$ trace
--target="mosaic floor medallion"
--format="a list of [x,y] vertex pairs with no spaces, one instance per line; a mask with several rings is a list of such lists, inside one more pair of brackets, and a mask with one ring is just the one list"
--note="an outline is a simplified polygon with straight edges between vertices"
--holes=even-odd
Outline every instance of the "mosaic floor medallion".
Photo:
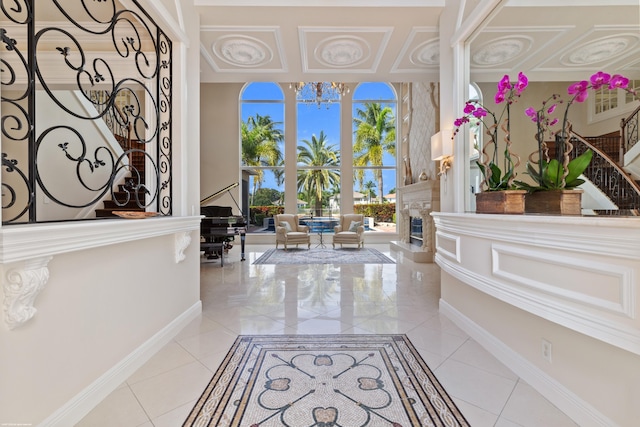
[[301,427],[372,427],[383,426],[398,427],[421,426],[470,426],[405,335],[311,335],[239,336],[188,417],[183,426]]

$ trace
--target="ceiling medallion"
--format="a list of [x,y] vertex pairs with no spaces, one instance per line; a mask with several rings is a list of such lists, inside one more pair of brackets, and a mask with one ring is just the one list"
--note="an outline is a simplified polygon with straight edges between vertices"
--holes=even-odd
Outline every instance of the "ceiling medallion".
[[332,37],[321,42],[315,52],[316,59],[325,66],[336,67],[346,67],[356,65],[362,62],[368,58],[370,50],[365,40],[357,37],[344,37]]
[[296,101],[309,104],[316,103],[319,109],[323,103],[329,108],[329,104],[340,101],[341,97],[350,92],[350,90],[344,83],[338,82],[298,82],[294,83],[290,83],[289,88],[296,91]]
[[608,38],[590,42],[574,49],[563,58],[561,62],[565,65],[587,65],[592,64],[606,60],[621,54],[628,50],[629,46],[633,44],[633,41],[624,37],[616,36]]
[[413,65],[420,66],[434,66],[439,65],[440,55],[439,39],[429,41],[424,42],[419,45],[411,52],[410,57],[410,61]]
[[213,46],[213,52],[218,58],[229,64],[241,67],[255,67],[263,65],[271,61],[274,56],[268,46],[259,40],[248,37],[240,36],[229,36],[218,39]]
[[503,64],[516,58],[521,55],[529,49],[531,45],[531,40],[525,37],[511,37],[494,40],[485,44],[472,54],[472,60],[475,65],[482,66],[493,66]]

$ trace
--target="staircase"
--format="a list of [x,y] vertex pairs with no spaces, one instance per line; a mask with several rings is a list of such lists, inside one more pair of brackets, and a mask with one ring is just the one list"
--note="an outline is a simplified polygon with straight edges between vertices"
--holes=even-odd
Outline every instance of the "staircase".
[[129,152],[129,159],[132,171],[135,178],[131,177],[126,178],[124,183],[118,185],[118,191],[112,192],[112,200],[103,200],[104,208],[95,210],[96,217],[100,218],[105,217],[116,217],[113,211],[145,211],[145,208],[139,205],[145,206],[146,196],[150,193],[144,185],[145,173],[145,158],[142,152]]
[[571,141],[574,147],[570,157],[575,158],[591,148],[594,154],[592,160],[584,175],[620,208],[618,212],[606,211],[607,214],[629,215],[640,216],[640,182],[632,178],[628,173],[623,170],[624,155],[638,140],[638,116],[640,112],[639,107],[628,118],[621,120],[621,131],[597,137],[584,137],[572,132]]
[[[145,171],[146,159],[143,151],[134,150],[134,145],[139,145],[137,140],[131,140],[131,124],[126,117],[115,105],[107,102],[111,94],[105,91],[90,91],[86,94],[102,117],[107,126],[124,151],[128,155],[129,163],[127,167],[129,172],[123,183],[117,184],[117,191],[111,192],[112,200],[103,200],[104,208],[94,210],[97,218],[110,217],[117,217],[113,211],[145,211],[146,197],[149,193],[145,186]],[[112,107],[105,111],[110,104]]]

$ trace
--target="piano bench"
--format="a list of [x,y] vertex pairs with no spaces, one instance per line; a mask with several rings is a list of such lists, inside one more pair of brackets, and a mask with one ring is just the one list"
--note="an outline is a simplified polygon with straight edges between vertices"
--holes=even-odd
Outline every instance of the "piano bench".
[[224,242],[200,242],[200,250],[205,252],[208,259],[215,259],[218,252],[221,261],[221,265],[224,266]]

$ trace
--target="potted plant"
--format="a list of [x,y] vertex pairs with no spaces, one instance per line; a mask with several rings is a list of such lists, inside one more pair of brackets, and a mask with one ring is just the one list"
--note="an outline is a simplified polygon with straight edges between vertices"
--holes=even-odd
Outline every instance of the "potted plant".
[[[520,158],[511,150],[510,123],[510,115],[511,105],[516,102],[528,85],[528,78],[520,71],[516,83],[511,83],[509,76],[505,75],[497,84],[497,91],[494,99],[496,104],[505,104],[503,109],[498,116],[476,100],[470,100],[466,102],[463,116],[454,121],[453,139],[464,124],[469,123],[473,126],[479,126],[485,133],[489,137],[483,146],[480,159],[476,162],[483,177],[481,185],[481,192],[476,194],[476,213],[510,213],[515,214],[524,212],[524,196],[526,191],[518,189],[514,181],[517,174],[515,170],[520,163]],[[500,140],[500,129],[503,133]],[[505,143],[502,148],[501,142]]]
[[[576,188],[586,181],[580,177],[589,165],[593,155],[592,151],[588,150],[574,159],[570,159],[570,154],[573,149],[571,141],[571,126],[568,120],[568,110],[574,102],[584,102],[588,96],[588,90],[605,88],[611,90],[624,89],[634,94],[628,87],[629,80],[621,75],[612,76],[600,71],[591,76],[590,81],[580,81],[569,86],[567,91],[571,98],[567,103],[559,131],[554,131],[553,127],[558,123],[558,118],[551,118],[558,105],[563,103],[561,97],[555,94],[543,102],[542,108],[537,110],[532,107],[527,108],[525,112],[537,126],[536,137],[539,149],[529,157],[525,173],[535,182],[531,184],[521,181],[515,182],[518,187],[526,190],[525,213],[551,213],[577,215],[581,214],[581,201],[582,191]],[[555,139],[555,155],[550,159],[549,148],[544,140],[547,135]]]

